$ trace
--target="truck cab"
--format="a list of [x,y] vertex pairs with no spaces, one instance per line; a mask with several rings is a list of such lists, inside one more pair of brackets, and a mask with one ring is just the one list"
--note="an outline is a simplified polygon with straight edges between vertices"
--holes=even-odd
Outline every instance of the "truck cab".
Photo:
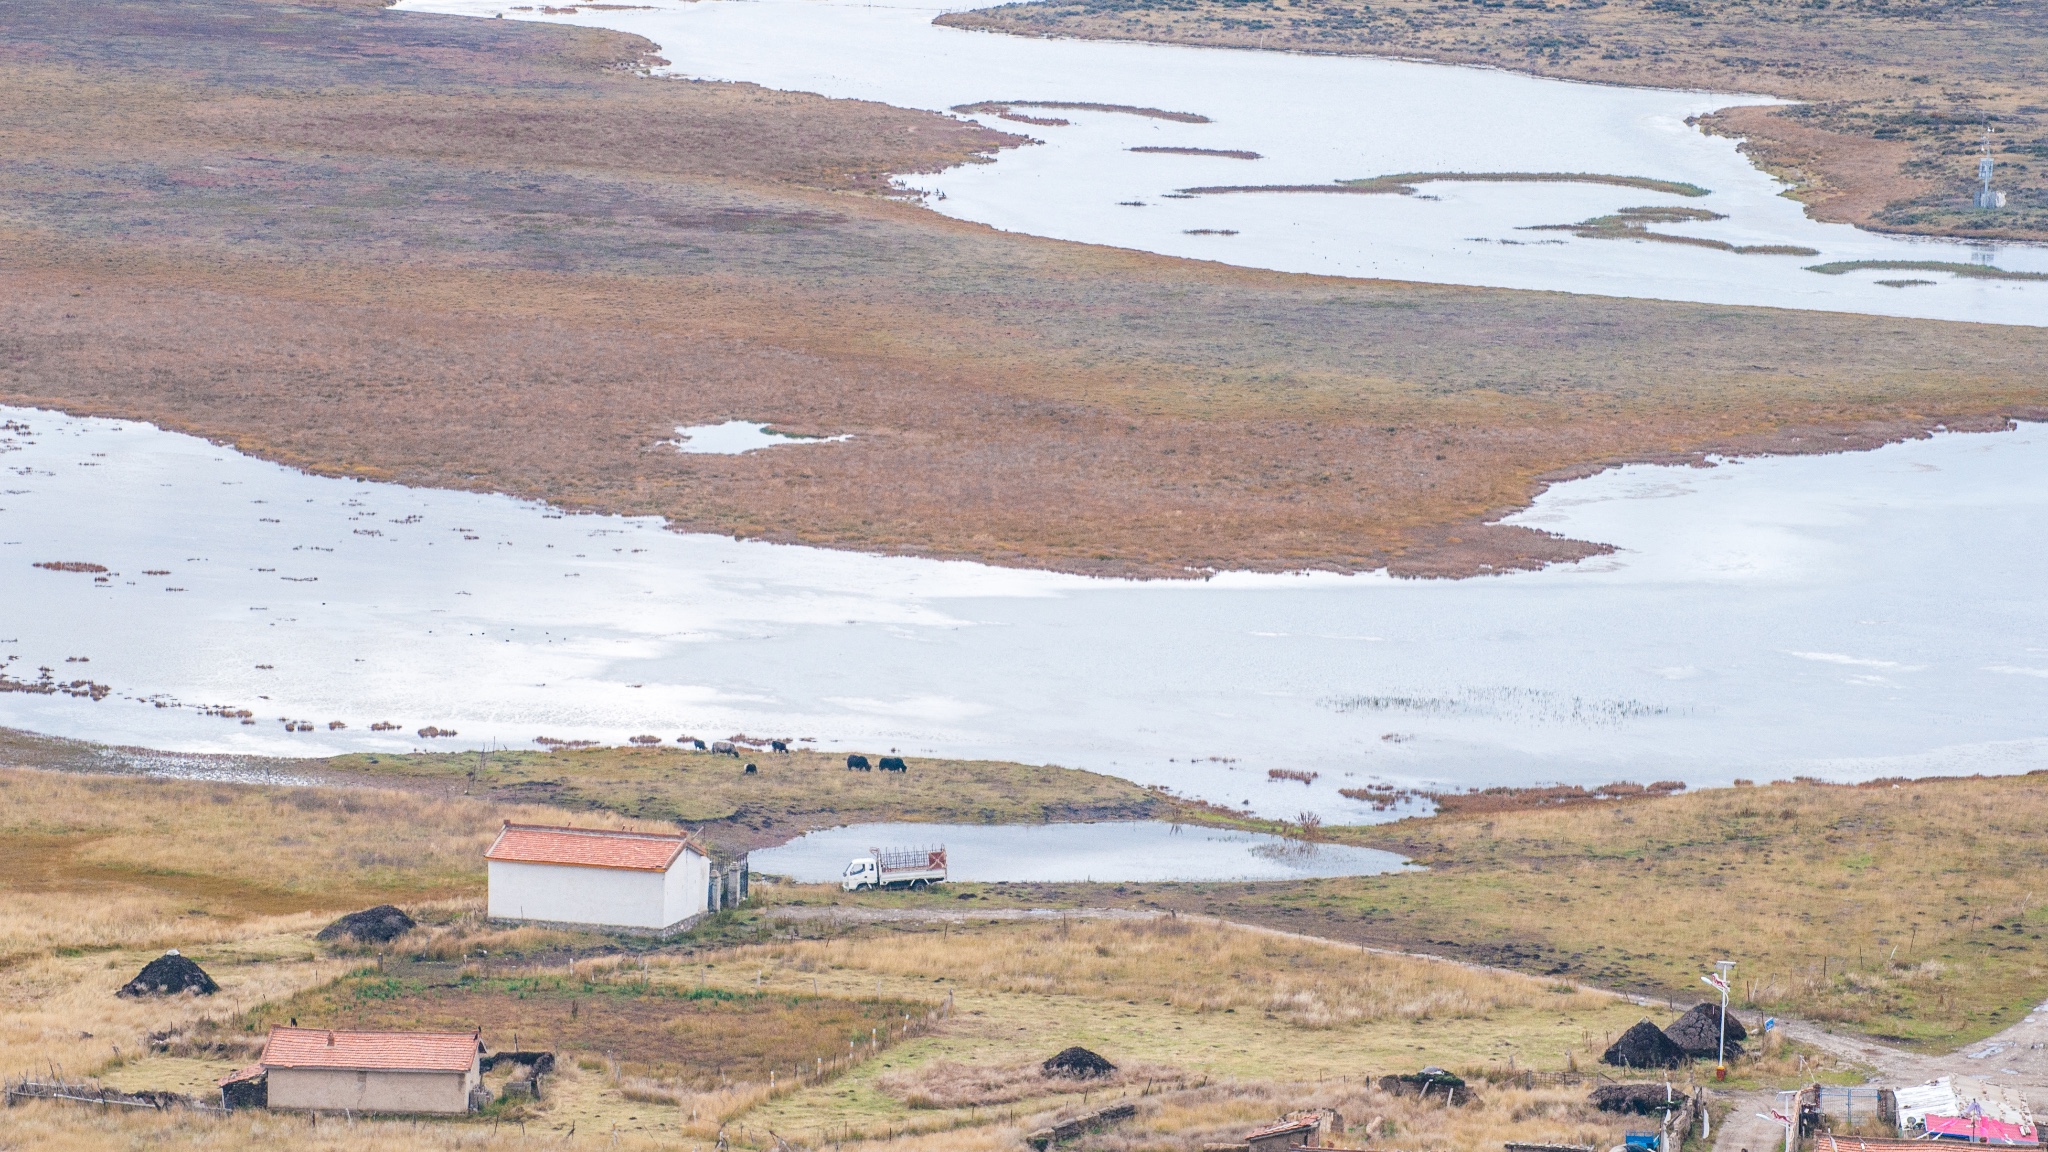
[[850,861],[843,874],[841,888],[846,891],[857,891],[866,887],[880,887],[880,881],[878,861],[870,856]]

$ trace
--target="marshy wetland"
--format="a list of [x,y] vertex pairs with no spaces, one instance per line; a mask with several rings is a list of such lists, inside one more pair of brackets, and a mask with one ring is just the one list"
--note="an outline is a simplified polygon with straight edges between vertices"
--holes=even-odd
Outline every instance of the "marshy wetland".
[[783,737],[802,749],[1071,765],[1275,819],[1314,809],[1336,823],[1388,818],[1344,789],[1672,779],[1698,784],[1797,775],[1837,779],[2042,768],[2048,744],[2040,723],[2048,624],[2034,590],[2048,507],[2048,433],[2033,423],[2006,432],[1945,434],[1862,453],[1727,460],[1710,467],[1634,466],[1555,486],[1512,522],[1554,533],[1598,554],[1569,565],[1463,581],[1225,573],[1202,580],[1123,581],[676,534],[656,519],[575,515],[506,498],[312,476],[145,425],[12,410],[0,520],[0,566],[15,606],[0,642],[0,722],[19,730],[180,751],[295,756],[546,746],[539,742]]
[[[1058,32],[1092,25],[1064,14],[1036,24],[1050,6],[1009,6],[984,14],[916,0],[887,4],[760,0],[537,8],[487,0],[405,0],[400,9],[583,24],[631,32],[660,46],[660,75],[739,82],[967,115],[998,129],[1028,131],[1035,142],[973,165],[899,178],[936,211],[1015,232],[1291,272],[2035,325],[2048,324],[2048,288],[1943,278],[1933,292],[1897,293],[1864,276],[1801,275],[1801,256],[1831,260],[1920,260],[2048,273],[2048,254],[2025,243],[1986,248],[1932,238],[1902,239],[1815,220],[1729,138],[1706,134],[1694,122],[1722,110],[1780,103],[1771,97],[1609,86],[1389,59],[1064,37]],[[1630,244],[1514,245],[1521,231],[1611,214],[1641,201],[1619,199],[1615,185],[1695,197],[1715,215],[1681,225],[1697,252]],[[1287,194],[1318,188],[1399,195],[1308,197]],[[1256,152],[1250,164],[1219,153]]]
[[[1885,1042],[1933,1053],[1994,1034],[2040,1000],[2043,622],[2043,430],[2048,334],[2022,306],[1985,324],[1623,298],[1723,299],[1729,274],[1872,310],[1932,315],[2032,300],[2031,258],[1817,231],[1731,148],[1681,123],[1720,96],[1595,92],[1460,72],[1479,98],[1527,105],[1486,137],[1450,102],[1366,154],[1353,121],[1240,135],[1246,80],[1325,66],[1210,56],[1238,85],[1161,86],[1157,67],[1005,72],[927,53],[931,111],[646,73],[821,63],[1000,38],[929,26],[932,11],[829,5],[585,6],[549,17],[729,22],[700,43],[527,21],[454,18],[337,0],[23,0],[0,11],[0,87],[14,115],[0,168],[0,766],[0,811],[0,1070],[208,1097],[272,1024],[481,1027],[489,1047],[557,1050],[547,1090],[454,1123],[22,1104],[4,1138],[30,1146],[780,1148],[980,1152],[1119,1098],[1135,1113],[1088,1149],[1193,1152],[1306,1106],[1343,1111],[1353,1142],[1390,1152],[1482,1152],[1510,1139],[1611,1147],[1625,1124],[1570,1079],[1637,1019],[1675,1017],[1711,956],[1739,956],[1737,1005],[1850,1037],[1764,1045],[1731,1086],[1861,1082]],[[487,922],[481,853],[503,820],[675,830],[728,855],[819,832],[1011,845],[1002,880],[858,895],[758,876],[751,903],[666,940]],[[1305,253],[1371,223],[1601,296],[1291,274],[1213,260],[1283,218],[1308,229]],[[1122,837],[1128,858],[1213,835],[1229,849],[1422,864],[1362,875],[1087,883],[1028,868]],[[213,996],[115,996],[142,966],[175,947],[218,980]],[[398,903],[419,926],[384,946],[315,940],[338,914]],[[1455,1110],[1382,1085],[1428,1063],[1468,1076],[1479,1099]],[[1041,1061],[1079,1044],[1119,1065],[1101,1081],[1048,1077]],[[909,772],[847,772],[845,752],[904,756]]]

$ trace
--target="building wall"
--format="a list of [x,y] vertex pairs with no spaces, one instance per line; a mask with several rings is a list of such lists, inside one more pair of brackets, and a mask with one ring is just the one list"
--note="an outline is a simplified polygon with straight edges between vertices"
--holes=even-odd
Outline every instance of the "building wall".
[[[656,929],[666,927],[682,917],[666,918],[666,875],[657,872],[502,861],[488,861],[488,915],[497,918]],[[673,872],[698,856],[685,852]]]
[[467,1113],[469,1090],[481,1080],[476,1073],[367,1071],[273,1068],[268,1071],[268,1106],[274,1109],[291,1109],[407,1113]]
[[662,901],[664,921],[659,927],[667,927],[706,911],[711,861],[693,851],[684,851],[663,878]]

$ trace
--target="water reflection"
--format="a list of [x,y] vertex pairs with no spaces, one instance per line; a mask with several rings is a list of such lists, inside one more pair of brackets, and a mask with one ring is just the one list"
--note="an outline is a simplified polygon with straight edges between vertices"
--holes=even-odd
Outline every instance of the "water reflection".
[[861,824],[813,832],[782,846],[753,853],[752,868],[809,883],[838,880],[849,860],[875,849],[907,845],[946,845],[951,880],[981,882],[1073,882],[1274,880],[1386,873],[1408,867],[1405,859],[1393,853],[1341,845],[1300,842],[1266,834],[1160,822],[1103,822],[1032,825]]

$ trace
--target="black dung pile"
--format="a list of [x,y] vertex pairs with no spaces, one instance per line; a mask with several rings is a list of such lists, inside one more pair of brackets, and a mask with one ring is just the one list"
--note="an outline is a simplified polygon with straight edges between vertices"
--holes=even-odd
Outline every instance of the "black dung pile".
[[1109,1076],[1116,1071],[1116,1066],[1101,1056],[1084,1048],[1076,1046],[1063,1050],[1042,1063],[1044,1075],[1081,1079]]
[[387,904],[343,916],[320,931],[316,936],[317,941],[330,941],[347,937],[363,943],[386,943],[416,927],[416,922],[399,908]]
[[1686,1092],[1673,1089],[1663,1083],[1624,1083],[1600,1085],[1591,1093],[1591,1102],[1601,1111],[1646,1115],[1680,1109],[1688,1099]]
[[147,964],[136,977],[118,991],[117,995],[134,997],[161,994],[173,994],[191,991],[200,995],[211,995],[219,990],[217,983],[194,962],[173,950]]
[[[1700,1003],[1663,1030],[1670,1039],[1691,1057],[1715,1057],[1718,1050],[1721,1022],[1721,1010],[1718,1004]],[[1747,1037],[1746,1029],[1733,1014],[1729,1014],[1726,1021],[1727,1055],[1737,1056],[1743,1051],[1739,1042]]]
[[1686,1053],[1659,1028],[1646,1018],[1634,1025],[1602,1055],[1603,1064],[1635,1069],[1676,1067],[1687,1059]]

